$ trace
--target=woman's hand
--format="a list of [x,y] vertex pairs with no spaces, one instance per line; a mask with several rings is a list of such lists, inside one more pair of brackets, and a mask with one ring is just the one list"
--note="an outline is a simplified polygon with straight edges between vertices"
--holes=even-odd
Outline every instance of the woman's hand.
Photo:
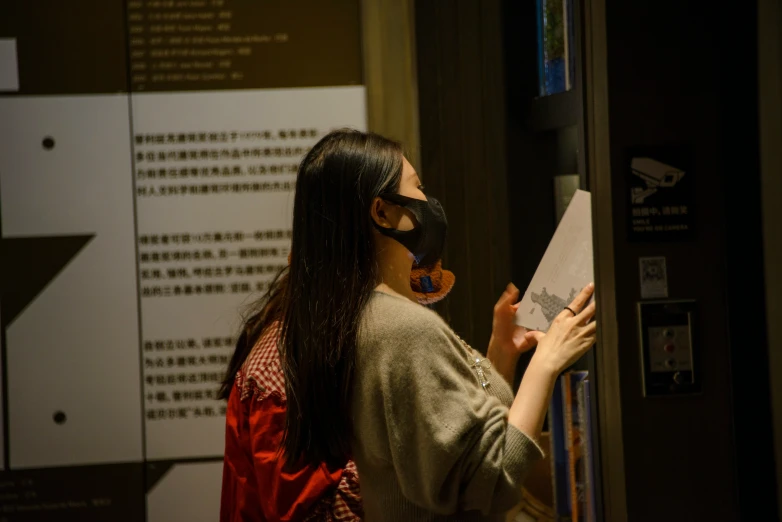
[[512,386],[516,367],[520,355],[536,346],[537,342],[536,332],[531,332],[515,323],[515,317],[518,307],[519,291],[511,282],[506,289],[494,307],[492,336],[489,345],[487,356],[494,366]]
[[594,302],[585,307],[594,291],[594,285],[590,284],[577,296],[569,306],[574,313],[565,308],[554,320],[547,333],[531,332],[527,335],[534,335],[538,341],[537,349],[524,375],[515,399],[509,413],[509,422],[534,440],[539,440],[540,434],[558,375],[588,351],[595,342],[596,334],[596,322],[590,322],[595,313],[595,306]]
[[584,307],[594,292],[594,285],[590,283],[580,293],[569,306],[570,310],[565,309],[555,318],[546,334],[538,332],[530,332],[537,337],[538,347],[531,363],[556,376],[580,358],[595,344],[597,323],[591,321],[595,314],[595,301]]

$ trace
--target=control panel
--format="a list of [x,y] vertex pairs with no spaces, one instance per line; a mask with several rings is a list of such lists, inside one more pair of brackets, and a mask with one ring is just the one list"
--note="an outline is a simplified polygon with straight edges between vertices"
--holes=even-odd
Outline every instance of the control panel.
[[677,300],[675,301],[652,301],[639,303],[638,309],[644,396],[666,396],[698,393],[702,390],[697,368],[696,351],[693,338],[695,315],[695,300]]

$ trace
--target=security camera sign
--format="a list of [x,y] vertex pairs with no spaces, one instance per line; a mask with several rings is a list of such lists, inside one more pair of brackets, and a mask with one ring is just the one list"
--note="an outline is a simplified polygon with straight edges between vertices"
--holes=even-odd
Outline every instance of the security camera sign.
[[632,241],[651,241],[655,242],[688,239],[694,236],[693,174],[689,157],[682,149],[669,149],[652,151],[635,151],[629,155],[628,175],[628,239]]

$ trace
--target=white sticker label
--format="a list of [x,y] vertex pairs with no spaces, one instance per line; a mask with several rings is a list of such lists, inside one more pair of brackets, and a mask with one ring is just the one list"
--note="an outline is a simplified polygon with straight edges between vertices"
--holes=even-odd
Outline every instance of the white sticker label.
[[644,257],[639,258],[641,297],[643,299],[664,298],[668,298],[668,287],[666,261],[665,257]]

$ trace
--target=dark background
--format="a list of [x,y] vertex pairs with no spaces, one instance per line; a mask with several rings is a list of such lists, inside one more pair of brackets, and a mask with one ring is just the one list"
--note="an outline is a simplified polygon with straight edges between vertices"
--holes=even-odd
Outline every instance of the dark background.
[[[778,520],[771,424],[763,274],[758,127],[757,6],[751,2],[720,10],[709,2],[688,0],[606,1],[611,167],[614,226],[616,307],[619,329],[621,398],[628,519],[634,521]],[[427,184],[448,209],[451,237],[444,266],[456,272],[456,286],[442,310],[473,346],[485,348],[491,329],[491,308],[509,279],[525,289],[555,229],[553,176],[579,172],[586,185],[583,109],[589,86],[582,84],[579,72],[574,91],[537,100],[535,7],[533,2],[466,0],[462,2],[419,2],[416,9],[423,173]],[[670,298],[698,300],[702,394],[659,399],[642,397],[637,303],[640,299],[638,257],[666,256]],[[693,234],[690,238],[652,238],[632,242],[628,240],[629,191],[628,156],[637,149],[660,150],[672,144],[685,147],[692,162]],[[576,39],[583,45],[580,27]]]

